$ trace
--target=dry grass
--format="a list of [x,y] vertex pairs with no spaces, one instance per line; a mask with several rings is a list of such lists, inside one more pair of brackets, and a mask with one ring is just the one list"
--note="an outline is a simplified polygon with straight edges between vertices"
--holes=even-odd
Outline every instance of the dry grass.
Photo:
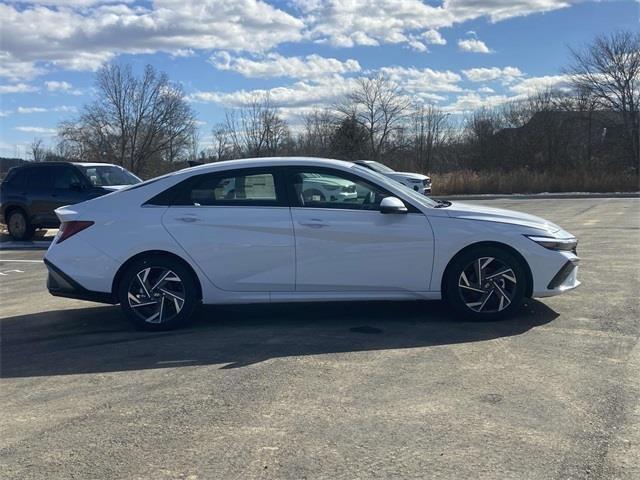
[[478,173],[468,170],[432,175],[434,195],[475,194],[508,194],[517,193],[522,194],[552,192],[636,192],[640,190],[639,179],[638,175],[604,171],[600,169],[587,169],[552,172],[532,172],[525,169],[504,173],[496,172]]

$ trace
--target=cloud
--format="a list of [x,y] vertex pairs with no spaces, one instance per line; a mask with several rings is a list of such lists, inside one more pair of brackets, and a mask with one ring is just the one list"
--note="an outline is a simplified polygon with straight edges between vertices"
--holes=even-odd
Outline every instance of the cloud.
[[461,71],[469,81],[476,82],[483,82],[499,80],[504,83],[508,83],[512,82],[516,79],[521,77],[525,74],[515,67],[508,66],[503,68],[496,67],[484,68],[474,68]]
[[470,112],[483,107],[492,108],[504,103],[511,99],[507,96],[503,95],[494,95],[482,96],[475,92],[470,92],[458,96],[454,102],[444,107],[445,110],[452,113],[463,113]]
[[[151,3],[110,5],[98,4],[82,8],[14,5],[0,4],[0,15],[3,19],[2,46],[4,58],[0,58],[3,68],[12,75],[32,75],[42,62],[49,62],[62,68],[76,70],[92,70],[119,54],[163,52],[180,56],[190,50],[206,50],[219,49],[264,52],[283,42],[302,40],[303,21],[260,0],[155,0]],[[64,2],[75,5],[96,3],[91,1]]]
[[[357,88],[359,78],[334,75],[318,79],[305,79],[288,86],[277,87],[269,89],[241,90],[231,92],[211,91],[199,91],[192,94],[188,97],[190,101],[198,103],[213,103],[226,107],[240,107],[245,106],[268,93],[272,104],[281,109],[289,115],[298,115],[318,107],[329,107]],[[402,92],[415,100],[431,103],[444,101],[448,98],[443,93],[464,91],[458,84],[463,79],[459,74],[449,71],[441,71],[425,68],[384,67],[377,72],[382,74],[403,88]]]
[[36,126],[18,126],[13,129],[25,133],[31,133],[45,135],[54,135],[57,133],[56,129]]
[[[375,45],[389,43],[410,43],[416,41],[415,36],[422,31],[432,31],[484,17],[494,22],[538,12],[544,12],[567,7],[583,0],[517,0],[509,2],[494,0],[444,0],[441,5],[431,5],[419,0],[354,0],[350,1],[336,0],[315,1],[305,0],[292,0],[307,27],[307,34],[313,40],[341,47],[352,47],[356,45]],[[438,38],[434,43],[425,38],[425,44],[444,44],[442,38],[429,33],[432,38]]]
[[492,52],[483,41],[473,38],[467,39],[458,39],[458,46],[459,50],[467,52],[480,53],[490,53]]
[[241,74],[246,77],[257,78],[282,77],[297,78],[303,79],[325,77],[329,75],[357,72],[361,70],[360,64],[355,60],[349,59],[344,62],[334,58],[327,58],[314,54],[303,57],[286,57],[274,53],[255,60],[241,57],[233,57],[227,52],[221,52],[211,58],[211,63],[220,70],[230,70]]
[[45,81],[45,86],[48,91],[53,92],[60,92],[67,93],[73,95],[80,95],[83,93],[79,90],[73,88],[73,85],[68,82],[64,81]]
[[6,116],[11,113],[24,114],[42,113],[53,112],[76,112],[77,108],[73,106],[62,105],[50,108],[40,107],[24,107],[20,106],[14,111],[5,111],[1,112],[5,115],[0,115],[1,116]]
[[16,84],[0,85],[0,94],[24,93],[34,92],[38,90],[38,88],[34,86],[23,83],[18,83]]
[[424,32],[419,36],[428,44],[439,45],[445,45],[447,42],[437,30],[431,29]]
[[16,110],[17,113],[21,114],[40,113],[47,112],[47,108],[37,107],[18,107]]
[[435,70],[428,68],[421,69],[412,67],[383,67],[379,71],[399,85],[409,93],[414,94],[440,92],[458,92],[462,90],[458,84],[462,79],[460,75],[454,72],[448,70],[444,71]]
[[351,91],[356,87],[356,79],[336,76],[315,81],[300,81],[288,86],[277,87],[270,89],[240,90],[232,92],[206,91],[198,91],[188,97],[193,102],[214,103],[227,107],[235,107],[246,106],[256,99],[268,93],[274,106],[289,108],[324,106],[330,105]]
[[545,90],[552,89],[567,90],[569,89],[570,75],[552,75],[550,76],[544,76],[527,78],[510,87],[510,91],[521,96],[529,96]]

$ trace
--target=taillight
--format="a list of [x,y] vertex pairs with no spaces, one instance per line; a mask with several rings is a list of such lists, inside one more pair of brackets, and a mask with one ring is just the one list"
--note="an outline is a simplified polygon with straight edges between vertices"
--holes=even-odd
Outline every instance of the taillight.
[[95,223],[92,221],[69,221],[67,222],[62,222],[62,223],[59,229],[59,235],[56,243],[60,243],[83,230],[89,227]]

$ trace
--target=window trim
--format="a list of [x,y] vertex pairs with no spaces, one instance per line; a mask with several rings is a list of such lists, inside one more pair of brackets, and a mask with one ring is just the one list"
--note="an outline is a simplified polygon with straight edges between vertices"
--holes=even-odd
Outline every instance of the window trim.
[[[345,211],[370,212],[376,212],[380,213],[379,209],[349,208],[348,203],[343,204],[347,207],[335,206],[309,206],[301,205],[295,190],[293,178],[295,174],[302,173],[323,173],[354,181],[358,181],[373,186],[379,190],[383,191],[388,197],[399,197],[382,186],[358,175],[348,171],[327,167],[315,166],[311,165],[307,166],[291,166],[285,167],[285,177],[288,197],[292,200],[289,204],[291,208],[316,209],[322,210]],[[406,204],[409,213],[422,213],[418,208],[403,198],[400,198]]]
[[[248,207],[289,207],[288,197],[282,175],[281,169],[277,167],[250,167],[209,172],[193,175],[182,181],[155,195],[155,196],[143,203],[143,206],[160,206],[188,208],[231,207],[235,208]],[[245,176],[259,175],[261,174],[269,174],[273,176],[276,195],[276,200],[244,200],[240,202],[233,200],[223,200],[217,201],[213,204],[199,206],[187,203],[177,203],[181,197],[197,183],[204,181],[202,177],[207,177],[214,178],[219,177],[223,178]]]

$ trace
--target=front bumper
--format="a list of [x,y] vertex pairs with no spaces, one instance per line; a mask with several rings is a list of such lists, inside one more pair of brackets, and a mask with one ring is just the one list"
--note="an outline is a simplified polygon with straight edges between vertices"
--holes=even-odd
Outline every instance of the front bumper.
[[575,257],[566,261],[553,277],[547,286],[545,291],[541,292],[535,292],[534,297],[548,297],[558,295],[574,289],[581,285],[581,282],[577,279],[578,270],[578,266],[580,262],[579,258]]
[[57,267],[45,258],[44,262],[48,270],[47,287],[50,294],[55,296],[83,300],[101,303],[114,304],[119,303],[113,294],[102,292],[97,292],[89,290],[83,287]]

